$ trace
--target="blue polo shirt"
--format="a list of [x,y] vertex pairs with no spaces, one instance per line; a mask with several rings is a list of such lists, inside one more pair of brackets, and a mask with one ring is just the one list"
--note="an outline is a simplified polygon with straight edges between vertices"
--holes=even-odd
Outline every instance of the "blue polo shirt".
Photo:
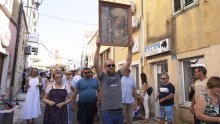
[[99,85],[97,80],[93,78],[90,78],[88,79],[83,78],[79,80],[76,84],[76,89],[80,90],[79,91],[79,98],[78,102],[83,103],[95,103],[96,101],[96,91],[98,87],[98,85]]

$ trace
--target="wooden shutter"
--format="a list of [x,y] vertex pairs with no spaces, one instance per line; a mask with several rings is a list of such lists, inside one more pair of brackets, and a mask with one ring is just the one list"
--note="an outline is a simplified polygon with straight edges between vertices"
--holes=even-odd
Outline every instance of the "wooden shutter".
[[183,9],[183,7],[182,0],[172,0],[173,2],[173,15],[175,15],[182,11]]

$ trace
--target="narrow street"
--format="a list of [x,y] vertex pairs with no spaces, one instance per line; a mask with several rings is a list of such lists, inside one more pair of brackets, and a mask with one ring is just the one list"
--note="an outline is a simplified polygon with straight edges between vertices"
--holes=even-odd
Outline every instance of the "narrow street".
[[[175,124],[193,124],[197,118],[204,121],[220,121],[212,117],[220,114],[220,103],[218,98],[220,90],[220,54],[220,17],[219,10],[220,0],[102,0],[0,0],[0,124],[26,124],[25,120],[21,120],[21,112],[25,111],[24,118],[33,118],[39,114],[39,110],[42,109],[41,116],[35,120],[35,124],[42,124],[43,122],[45,103],[41,102],[41,106],[39,106],[39,89],[49,94],[45,97],[47,104],[61,106],[72,100],[70,96],[71,90],[75,91],[73,99],[78,93],[82,97],[78,100],[84,104],[79,109],[83,116],[79,117],[90,117],[84,109],[88,107],[88,110],[93,112],[95,101],[100,103],[101,108],[115,111],[106,114],[115,117],[115,112],[121,112],[121,102],[128,108],[129,114],[134,111],[130,103],[135,103],[136,107],[141,107],[136,111],[133,124],[143,124],[143,117],[138,118],[145,113],[147,119],[150,117],[148,124],[155,124],[159,123],[159,116],[163,117]],[[48,118],[57,122],[63,123],[66,116],[63,111],[67,108],[63,108],[58,115],[54,111],[58,109],[54,107],[47,107],[52,110],[47,113],[55,118]],[[208,100],[200,101],[199,94],[204,92],[205,98],[214,97],[216,102],[215,113],[202,112],[210,109]],[[31,87],[28,93],[27,98],[30,103],[24,106],[25,95],[20,90],[24,92]],[[90,105],[83,103],[94,103],[91,110]],[[67,90],[61,95],[60,90]],[[191,111],[195,106],[195,114]],[[58,95],[63,97],[60,101]],[[116,117],[122,120],[122,116]],[[60,89],[57,91],[53,91],[53,89]],[[108,122],[110,117],[106,117]],[[94,124],[99,124],[96,120]],[[46,87],[52,84],[52,87]],[[18,101],[20,105],[16,106]],[[208,106],[199,106],[203,104]],[[87,120],[83,118],[78,120]],[[131,116],[129,120],[133,120]]]
[[[17,97],[20,101],[19,100],[20,106],[14,111],[13,124],[26,124],[26,123],[25,121],[20,119],[21,113],[22,113],[23,105],[25,97],[25,94],[24,93],[20,93]],[[45,106],[43,102],[41,102],[41,112],[42,112],[41,116],[37,119],[35,120],[35,124],[43,124],[44,109],[44,105]],[[157,124],[158,122],[152,119],[150,119],[149,123],[146,124]],[[134,121],[133,124],[143,124],[142,120],[136,120],[138,121]],[[93,124],[99,124],[95,119],[95,123]],[[75,124],[78,122],[74,123]]]

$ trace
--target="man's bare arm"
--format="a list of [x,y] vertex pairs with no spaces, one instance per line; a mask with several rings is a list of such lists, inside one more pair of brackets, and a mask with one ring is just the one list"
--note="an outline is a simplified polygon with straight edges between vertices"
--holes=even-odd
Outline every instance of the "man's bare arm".
[[100,38],[98,37],[97,36],[96,47],[97,45],[94,58],[94,65],[96,72],[99,78],[102,74],[102,71],[100,66],[99,63],[99,58],[100,44]]
[[122,66],[121,71],[122,74],[130,67],[132,59],[132,48],[134,44],[133,39],[132,40],[130,43],[130,47],[129,45],[128,50],[126,61],[124,65]]

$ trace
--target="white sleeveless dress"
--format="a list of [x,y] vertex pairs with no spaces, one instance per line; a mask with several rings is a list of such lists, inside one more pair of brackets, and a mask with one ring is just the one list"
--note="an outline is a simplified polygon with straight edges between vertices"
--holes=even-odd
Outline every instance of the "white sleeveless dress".
[[21,119],[25,119],[25,120],[39,117],[41,115],[40,100],[39,91],[39,87],[35,87],[39,84],[39,78],[37,77],[35,78],[29,78],[29,84],[30,86],[27,91],[26,99],[24,103],[23,110],[21,117]]

